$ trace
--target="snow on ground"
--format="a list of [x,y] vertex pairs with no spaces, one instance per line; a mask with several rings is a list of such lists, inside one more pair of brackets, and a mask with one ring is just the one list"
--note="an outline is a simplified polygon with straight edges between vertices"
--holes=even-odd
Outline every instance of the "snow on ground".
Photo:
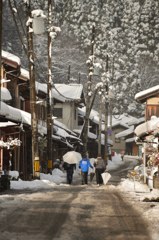
[[[147,221],[149,230],[151,234],[153,240],[159,240],[159,232],[158,228],[159,218],[159,204],[155,200],[159,198],[159,190],[155,189],[150,190],[148,186],[135,181],[135,182],[128,179],[123,179],[120,185],[115,187],[128,197],[129,201],[131,202],[135,209],[139,211],[142,217]],[[66,172],[58,169],[54,169],[51,174],[53,175],[40,173],[40,180],[24,181],[20,179],[17,181],[11,181],[11,189],[36,189],[47,188],[45,189],[56,187],[70,187],[66,182]],[[112,156],[112,161],[108,160],[108,165],[107,167],[108,171],[116,168],[123,164],[126,161],[141,159],[140,157],[136,156],[124,156],[124,161],[122,161],[120,155],[115,154],[114,158]],[[12,177],[16,178],[20,175],[15,171],[10,171],[9,173]],[[74,173],[74,177],[75,179],[77,174],[78,176],[80,171],[77,164],[77,168]],[[0,195],[0,202],[4,201],[3,196],[4,195]],[[90,162],[93,166],[94,158],[90,158]],[[110,187],[115,188],[112,184]],[[155,202],[149,202],[153,200]],[[146,204],[145,201],[148,201]],[[102,188],[105,189],[107,188]]]
[[152,240],[158,240],[159,238],[159,231],[158,227],[159,219],[159,203],[155,201],[159,198],[159,190],[155,189],[154,188],[151,192],[147,185],[143,184],[140,183],[135,181],[136,182],[134,182],[127,179],[123,180],[119,186],[116,187],[125,194],[133,206],[139,214],[145,221],[147,223],[147,227],[150,234]]
[[[40,173],[40,180],[28,181],[24,181],[20,179],[17,181],[11,181],[11,189],[32,189],[47,188],[59,185],[63,185],[62,183],[66,182],[66,172],[58,169],[54,169],[52,172],[52,176],[51,174],[48,174]],[[121,159],[119,155],[115,154],[115,155],[116,156],[112,157],[112,161],[108,160],[108,168],[107,166],[108,171],[116,168],[124,163]],[[10,175],[15,178],[16,178],[19,176],[18,172],[14,171],[10,171],[9,174]],[[79,174],[80,171],[77,164],[77,170],[74,171],[74,177]],[[94,159],[95,158],[91,158],[90,161],[90,162],[93,167]],[[89,170],[90,172],[93,171],[90,167]]]

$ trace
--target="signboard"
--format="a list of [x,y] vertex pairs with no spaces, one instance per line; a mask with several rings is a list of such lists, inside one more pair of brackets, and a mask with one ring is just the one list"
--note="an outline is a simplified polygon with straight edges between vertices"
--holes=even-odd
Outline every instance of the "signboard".
[[110,135],[112,134],[112,130],[109,129],[108,132],[109,136]]

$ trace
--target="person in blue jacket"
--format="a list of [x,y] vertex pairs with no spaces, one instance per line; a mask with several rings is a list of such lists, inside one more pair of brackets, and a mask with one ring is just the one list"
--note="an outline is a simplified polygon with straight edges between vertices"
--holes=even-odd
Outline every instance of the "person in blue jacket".
[[82,159],[79,163],[79,167],[81,170],[82,184],[82,185],[87,184],[88,180],[88,175],[89,167],[92,167],[90,168],[94,169],[92,165],[91,166],[89,159],[88,161],[87,156],[88,155],[84,154]]

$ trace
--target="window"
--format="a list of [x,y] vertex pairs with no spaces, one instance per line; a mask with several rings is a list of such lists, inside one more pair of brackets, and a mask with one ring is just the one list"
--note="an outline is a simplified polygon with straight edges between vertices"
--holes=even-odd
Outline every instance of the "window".
[[60,108],[54,108],[54,109],[53,113],[54,111],[53,115],[58,118],[62,118],[63,116],[63,111],[62,110],[64,109]]

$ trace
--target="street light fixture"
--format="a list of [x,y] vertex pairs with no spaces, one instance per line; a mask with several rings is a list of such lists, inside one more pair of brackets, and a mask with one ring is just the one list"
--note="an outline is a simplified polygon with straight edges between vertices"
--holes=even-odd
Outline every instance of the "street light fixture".
[[0,83],[6,83],[11,81],[12,80],[1,79]]

